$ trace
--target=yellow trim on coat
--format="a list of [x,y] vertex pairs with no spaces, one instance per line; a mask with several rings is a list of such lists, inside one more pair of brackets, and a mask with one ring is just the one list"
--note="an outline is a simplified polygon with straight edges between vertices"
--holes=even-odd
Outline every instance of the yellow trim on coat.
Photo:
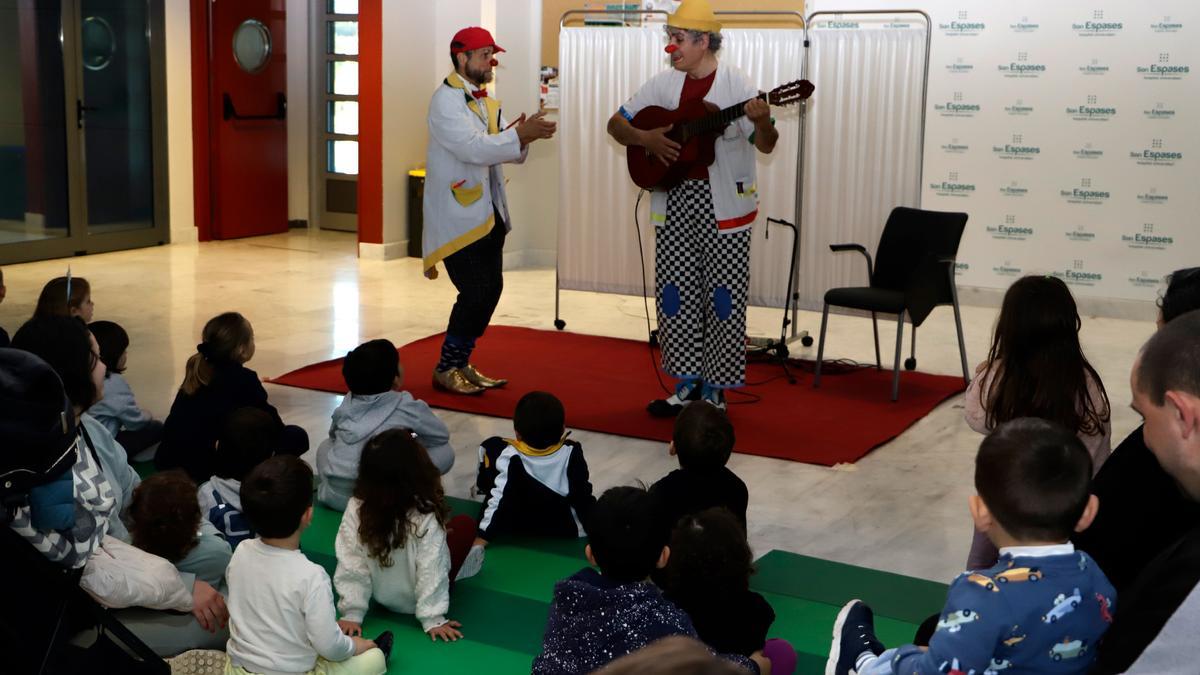
[[439,262],[486,236],[491,230],[495,223],[495,215],[491,214],[485,222],[442,246],[423,258],[423,265],[425,270],[431,269]]
[[523,455],[534,457],[541,457],[550,455],[562,448],[566,441],[566,436],[556,444],[544,449],[540,449],[532,448],[522,441],[514,439],[503,439],[510,445]]
[[[444,81],[450,87],[462,90],[468,99],[467,105],[476,115],[481,117],[485,116],[489,134],[496,134],[500,132],[499,125],[500,102],[490,97],[475,99],[457,72],[452,72]],[[480,99],[484,101],[487,113],[481,112],[478,103]]]

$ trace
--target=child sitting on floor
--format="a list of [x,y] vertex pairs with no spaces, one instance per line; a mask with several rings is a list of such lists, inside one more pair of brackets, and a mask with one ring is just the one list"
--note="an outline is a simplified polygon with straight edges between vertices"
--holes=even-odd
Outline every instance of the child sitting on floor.
[[148,457],[139,457],[143,452],[153,449],[162,439],[163,423],[153,418],[151,414],[140,408],[128,383],[123,375],[126,369],[129,338],[127,333],[119,324],[109,321],[95,321],[88,326],[99,346],[101,359],[107,368],[102,399],[89,410],[89,414],[101,422],[124,448],[131,459],[145,461]]
[[[688,613],[700,639],[718,652],[738,653],[747,656],[763,649],[767,641],[767,633],[775,619],[775,614],[769,603],[759,594],[749,590],[749,580],[754,571],[752,554],[743,528],[725,508],[713,508],[683,517],[675,527],[670,540],[670,556],[667,566],[662,570],[663,588],[666,598]],[[779,669],[773,669],[773,675],[782,675]]]
[[185,577],[190,575],[216,588],[222,587],[225,573],[232,554],[230,546],[219,534],[212,524],[202,517],[195,485],[182,471],[175,470],[150,475],[134,490],[130,508],[132,542],[134,546],[172,562],[185,578],[185,585],[191,588],[192,582]]
[[476,544],[484,545],[499,535],[526,535],[556,537],[584,537],[591,508],[595,503],[587,465],[580,443],[566,439],[564,407],[556,397],[546,392],[532,392],[522,397],[516,406],[513,421],[517,439],[489,438],[480,446],[476,490],[484,496]]
[[652,485],[649,492],[657,499],[659,524],[666,531],[671,531],[682,517],[713,507],[725,507],[745,531],[748,494],[746,484],[726,466],[735,443],[734,430],[724,411],[702,401],[688,404],[676,419],[669,451],[671,455],[677,457],[680,467]]
[[405,428],[414,432],[441,475],[447,473],[454,464],[454,449],[449,445],[450,435],[446,426],[423,401],[415,399],[409,392],[402,390],[403,373],[395,346],[387,339],[379,339],[366,342],[348,353],[343,363],[342,371],[349,393],[333,413],[328,439],[317,450],[317,467],[319,476],[318,501],[336,511],[344,511],[353,489],[358,472],[359,459],[368,440],[385,430],[393,428]]
[[851,601],[839,613],[825,673],[871,675],[991,672],[1086,673],[1095,656],[1096,645],[1111,623],[1116,601],[1114,589],[1096,563],[1068,541],[1073,532],[1086,529],[1098,510],[1098,500],[1088,492],[1092,466],[1087,450],[1077,436],[1058,425],[1040,419],[1024,418],[1003,423],[982,442],[976,460],[975,483],[978,494],[970,498],[970,511],[979,531],[985,532],[1000,550],[1000,561],[989,569],[963,573],[952,584],[938,625],[926,650],[912,645],[887,650],[875,636],[872,610],[859,600]]
[[214,462],[215,475],[198,487],[197,496],[202,514],[234,549],[243,541],[254,537],[254,532],[242,513],[240,490],[242,481],[253,468],[273,455],[278,436],[274,419],[266,412],[258,408],[246,407],[234,411],[227,419],[216,446]]
[[308,450],[308,435],[301,427],[284,424],[277,410],[267,401],[268,395],[257,374],[244,365],[255,355],[254,333],[250,322],[238,312],[225,312],[206,322],[196,353],[188,359],[185,377],[164,424],[164,437],[155,458],[157,469],[183,468],[198,483],[208,480],[214,474],[214,454],[219,432],[231,412],[247,406],[260,408],[273,417],[278,438],[275,449],[279,453],[299,456]]
[[438,468],[433,464],[425,450],[407,429],[389,429],[370,439],[362,451],[358,477],[335,539],[337,565],[333,580],[338,595],[339,625],[347,635],[361,635],[361,624],[372,599],[395,613],[414,614],[432,640],[454,641],[462,636],[459,622],[446,619],[451,581],[475,575],[482,565],[484,548],[472,546],[476,528],[474,520],[464,514],[450,519]]
[[[585,551],[588,561],[599,570],[588,567],[556,584],[541,652],[532,663],[534,674],[563,674],[588,673],[662,638],[674,635],[696,637],[696,631],[686,613],[664,598],[660,590],[648,581],[651,571],[666,566],[671,552],[666,545],[667,536],[647,514],[654,500],[643,488],[615,487],[604,492],[594,508]],[[755,673],[769,661],[760,652],[749,657],[727,654],[728,659]]]
[[71,318],[79,317],[85,324],[91,323],[94,315],[94,304],[91,299],[89,282],[83,277],[64,276],[55,278],[46,283],[39,295],[33,317],[61,316]]
[[391,648],[391,633],[385,633],[375,641],[343,635],[335,619],[332,588],[328,574],[299,550],[300,534],[312,523],[313,472],[307,463],[297,457],[283,455],[270,458],[251,471],[240,488],[246,516],[260,537],[243,542],[234,553],[227,571],[230,639],[227,645],[226,675],[247,675],[251,673],[325,673],[334,672],[381,675],[386,671],[386,654]]
[[[1111,452],[1110,406],[1100,377],[1083,353],[1079,338],[1080,318],[1071,292],[1063,281],[1051,276],[1026,276],[1013,283],[1005,294],[987,360],[979,366],[964,396],[964,416],[969,426],[977,432],[986,433],[1004,422],[1021,417],[1034,417],[1049,420],[1079,435],[1092,458],[1093,474],[1098,471]],[[994,566],[998,553],[983,533],[975,531],[966,569],[981,569]]]

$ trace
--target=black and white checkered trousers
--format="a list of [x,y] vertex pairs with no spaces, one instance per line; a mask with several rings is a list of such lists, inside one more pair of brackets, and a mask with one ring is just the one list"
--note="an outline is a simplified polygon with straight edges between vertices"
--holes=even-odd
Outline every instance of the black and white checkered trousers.
[[655,250],[657,311],[663,371],[679,379],[699,379],[715,387],[736,387],[745,384],[745,330],[749,277],[750,229],[724,233],[717,228],[709,183],[702,180],[687,180],[669,192],[664,224],[657,229]]

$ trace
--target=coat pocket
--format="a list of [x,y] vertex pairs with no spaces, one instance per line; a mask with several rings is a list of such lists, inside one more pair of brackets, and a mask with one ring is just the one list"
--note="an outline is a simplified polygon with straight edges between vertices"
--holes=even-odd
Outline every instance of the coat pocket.
[[460,181],[451,185],[452,192],[456,201],[463,206],[469,206],[477,201],[482,197],[483,191],[483,184],[479,183],[470,187],[465,186],[465,181]]

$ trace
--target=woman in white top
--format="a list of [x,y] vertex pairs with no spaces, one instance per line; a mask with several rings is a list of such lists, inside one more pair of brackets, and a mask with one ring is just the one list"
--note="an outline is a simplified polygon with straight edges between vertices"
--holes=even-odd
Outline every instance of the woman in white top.
[[462,514],[450,520],[439,471],[409,429],[391,429],[374,436],[363,449],[355,489],[345,511],[335,543],[337,565],[333,582],[338,595],[339,624],[347,635],[361,635],[361,625],[371,598],[396,613],[414,614],[432,640],[454,641],[461,637],[460,623],[446,618],[451,580],[472,576],[482,567],[483,548],[471,546],[476,534],[476,521]]

